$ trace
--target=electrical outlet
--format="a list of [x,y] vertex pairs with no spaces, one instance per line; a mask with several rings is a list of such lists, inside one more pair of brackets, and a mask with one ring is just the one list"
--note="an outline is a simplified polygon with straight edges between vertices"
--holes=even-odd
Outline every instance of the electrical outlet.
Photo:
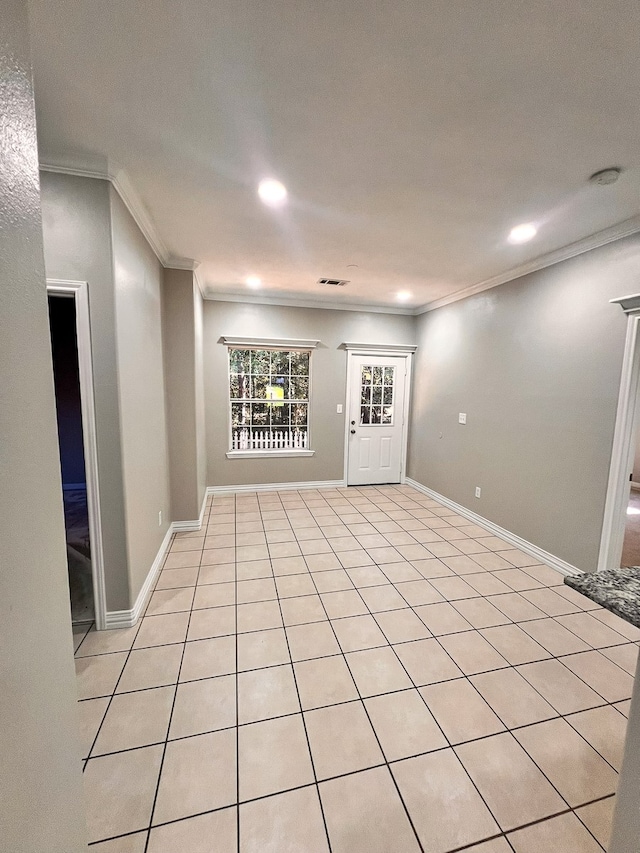
[[159,526],[162,526],[162,511],[159,511],[158,516],[158,522]]
[[475,487],[475,497],[477,498],[481,498],[481,487]]
[[343,405],[341,404],[337,404],[336,410],[338,414],[342,414],[343,412]]
[[466,424],[467,420],[467,416],[466,413],[459,413],[458,420],[459,424]]

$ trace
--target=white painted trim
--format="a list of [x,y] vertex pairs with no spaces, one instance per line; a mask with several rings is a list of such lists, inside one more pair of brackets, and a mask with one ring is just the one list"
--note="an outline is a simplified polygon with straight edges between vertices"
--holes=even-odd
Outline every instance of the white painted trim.
[[587,237],[545,254],[482,281],[424,305],[412,312],[417,315],[429,312],[509,282],[524,276],[572,258],[620,239],[640,232],[640,216],[635,216],[606,229],[597,232]]
[[294,490],[321,489],[327,489],[344,488],[347,483],[343,480],[335,480],[331,481],[317,481],[299,482],[255,484],[218,486],[208,486],[206,495],[211,496],[219,494],[238,492],[285,491]]
[[385,355],[385,354],[394,355],[412,354],[416,352],[417,346],[413,345],[393,344],[379,344],[345,342],[339,347],[348,351],[356,351],[365,354],[371,353]]
[[299,457],[311,457],[315,455],[315,450],[276,450],[242,450],[230,451],[225,454],[228,459],[257,459]]
[[[227,399],[228,405],[227,421],[228,425],[228,445],[227,458],[267,458],[278,455],[286,456],[291,455],[296,456],[313,455],[315,451],[311,450],[312,442],[311,407],[313,396],[313,364],[312,351],[321,342],[298,339],[272,339],[227,337],[223,336],[218,340],[227,346],[227,363],[226,374],[228,382],[231,374],[230,351],[231,346],[267,348],[278,348],[288,350],[294,350],[298,349],[309,352],[309,372],[308,377],[309,383],[307,400],[298,401],[307,403],[307,447],[304,451],[252,451],[246,450],[232,451],[233,441],[232,406],[238,400],[232,401],[230,394]],[[264,452],[265,456],[256,455]]]
[[627,296],[609,300],[610,304],[619,304],[624,312],[628,314],[629,313],[640,311],[640,294],[635,294]]
[[636,490],[640,490],[640,482],[630,481],[630,483],[631,489]]
[[164,264],[165,268],[192,271],[195,272],[200,262],[190,258],[185,258],[173,256],[169,256]]
[[349,311],[364,313],[398,314],[408,316],[412,316],[417,313],[418,309],[406,307],[402,308],[395,306],[379,305],[368,303],[352,303],[317,299],[301,296],[270,296],[244,292],[240,293],[212,291],[205,286],[203,292],[204,299],[209,301],[236,302],[286,307]]
[[564,575],[571,575],[584,574],[581,570],[571,564],[501,527],[463,506],[406,476],[404,484],[419,491],[475,524],[482,526],[492,534],[511,544],[516,548],[528,554],[544,564]]
[[172,524],[173,533],[182,532],[188,532],[200,530],[202,528],[207,502],[206,488],[205,491],[198,519],[194,520],[178,521],[174,521]]
[[[204,300],[235,302],[372,313],[395,314],[414,316],[429,312],[514,280],[518,278],[636,233],[640,232],[640,216],[636,216],[553,251],[434,301],[416,307],[332,301],[305,296],[272,296],[233,292],[214,291],[207,287],[198,275],[197,280]],[[150,215],[124,170],[110,167],[103,170],[82,169],[59,166],[49,163],[40,163],[39,167],[41,171],[105,180],[111,182],[160,261],[165,268],[194,269],[200,264],[198,260],[171,256]]]
[[406,479],[406,473],[408,449],[408,441],[409,421],[411,397],[413,361],[413,354],[408,354],[406,366],[405,393],[403,412],[403,441],[401,471],[401,483],[404,484]]
[[198,519],[174,522],[169,526],[145,581],[137,597],[133,608],[127,610],[107,611],[105,628],[110,629],[134,627],[142,614],[153,589],[155,583],[174,535],[177,533],[201,530],[203,524],[207,503],[207,495],[206,490]]
[[635,404],[639,386],[640,372],[640,305],[634,313],[628,313],[627,331],[622,366],[610,467],[604,511],[602,533],[598,562],[598,571],[619,566],[623,545],[626,515],[630,487],[629,474],[633,468],[635,419]]
[[95,412],[88,286],[87,282],[47,279],[47,294],[69,296],[75,300],[77,344],[85,468],[94,605],[96,628],[100,631],[106,627],[106,593],[105,586],[103,540],[101,522],[97,436]]
[[[392,357],[404,357],[406,361],[405,388],[403,411],[402,451],[400,477],[400,484],[404,483],[405,477],[408,448],[408,436],[413,355],[417,347],[407,347],[402,351],[396,351],[392,349],[376,350],[374,354],[382,357],[386,354]],[[350,427],[349,414],[352,386],[351,369],[352,357],[361,354],[369,354],[365,351],[361,353],[356,350],[347,349],[347,365],[346,394],[344,407],[345,415],[345,432],[343,456],[343,476],[345,484],[348,484],[349,444]]]
[[109,629],[133,627],[141,616],[147,603],[169,547],[174,533],[173,524],[170,523],[151,567],[137,597],[133,608],[127,610],[107,611],[105,628]]
[[205,300],[205,288],[201,276],[197,267],[194,270],[194,278],[199,289],[200,295],[203,301]]
[[40,171],[108,181],[116,191],[160,262],[164,268],[195,270],[199,262],[193,259],[176,257],[171,255],[144,203],[133,186],[126,172],[120,168],[113,169],[109,167],[103,170],[80,169],[68,167],[62,167],[47,163],[39,163]]
[[252,348],[260,348],[265,349],[270,348],[312,350],[316,348],[320,342],[319,340],[296,339],[282,338],[263,338],[253,337],[223,336],[219,339],[223,344],[229,347]]

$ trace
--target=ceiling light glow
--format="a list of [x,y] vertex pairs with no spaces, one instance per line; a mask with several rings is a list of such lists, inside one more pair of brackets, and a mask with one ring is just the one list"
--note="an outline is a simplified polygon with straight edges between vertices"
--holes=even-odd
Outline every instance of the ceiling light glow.
[[399,291],[396,296],[397,300],[401,302],[405,302],[411,298],[411,293],[408,291]]
[[274,179],[264,179],[259,184],[258,189],[258,193],[262,201],[267,205],[272,207],[276,207],[284,204],[287,198],[287,192],[286,188],[281,182]]
[[532,223],[525,223],[514,227],[510,232],[508,237],[508,241],[513,244],[521,244],[529,241],[535,237],[537,233],[537,227]]
[[257,276],[251,275],[246,278],[245,282],[248,286],[252,288],[258,288],[262,285],[262,280]]

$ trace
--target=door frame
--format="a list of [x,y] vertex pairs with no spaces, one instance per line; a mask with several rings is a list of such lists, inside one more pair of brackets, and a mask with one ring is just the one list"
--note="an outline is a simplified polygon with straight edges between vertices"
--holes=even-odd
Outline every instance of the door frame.
[[401,357],[406,358],[405,392],[402,416],[403,420],[400,478],[400,484],[405,483],[408,440],[408,435],[413,356],[418,346],[402,345],[369,344],[344,342],[341,347],[347,351],[346,370],[345,421],[344,452],[344,462],[343,477],[345,485],[348,485],[349,451],[350,444],[349,439],[350,434],[349,411],[352,388],[351,370],[354,356]]
[[90,542],[91,546],[91,566],[96,630],[106,629],[106,599],[103,542],[101,520],[97,441],[91,338],[88,283],[84,281],[77,281],[54,279],[47,279],[47,295],[60,296],[74,299],[76,312],[76,327],[82,424]]
[[597,571],[619,567],[624,538],[629,489],[629,473],[633,464],[635,429],[635,413],[637,396],[640,389],[640,294],[611,300],[611,304],[619,304],[627,317],[627,326],[610,466]]

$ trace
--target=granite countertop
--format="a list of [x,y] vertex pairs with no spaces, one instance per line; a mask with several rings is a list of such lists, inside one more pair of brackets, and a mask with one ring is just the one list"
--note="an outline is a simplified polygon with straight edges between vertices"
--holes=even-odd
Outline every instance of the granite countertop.
[[639,628],[640,628],[640,567],[632,567],[606,570],[574,576],[565,576],[564,583]]

